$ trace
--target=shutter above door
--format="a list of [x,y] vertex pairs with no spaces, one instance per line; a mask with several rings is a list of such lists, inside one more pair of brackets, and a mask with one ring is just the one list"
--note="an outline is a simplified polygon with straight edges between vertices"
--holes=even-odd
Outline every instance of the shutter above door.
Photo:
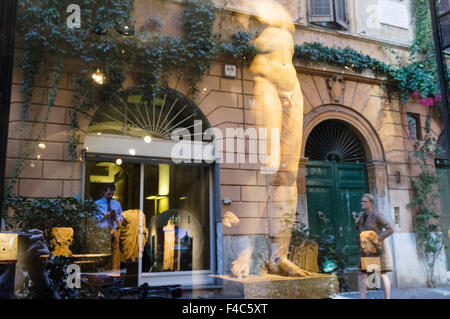
[[345,29],[349,29],[348,16],[347,11],[346,0],[334,0],[335,9],[336,23],[338,24]]
[[334,22],[334,15],[333,0],[308,0],[308,18],[309,22]]

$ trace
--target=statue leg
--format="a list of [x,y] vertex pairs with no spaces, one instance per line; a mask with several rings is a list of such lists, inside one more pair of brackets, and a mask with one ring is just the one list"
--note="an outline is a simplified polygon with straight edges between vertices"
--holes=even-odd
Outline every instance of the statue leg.
[[[281,131],[282,115],[282,106],[275,86],[269,81],[262,77],[256,76],[254,80],[255,82],[255,104],[254,109],[257,117],[262,115],[263,122],[263,126],[267,131],[267,152],[268,158],[260,160],[267,166],[261,170],[270,174],[276,172],[280,164],[280,140],[278,137]],[[276,134],[272,134],[272,130],[276,130]],[[274,136],[277,138],[272,138]]]
[[297,178],[300,155],[302,132],[302,115],[303,110],[302,97],[299,84],[293,91],[290,99],[285,98],[281,98],[283,106],[283,124],[281,136],[281,154],[280,167],[277,173],[271,176],[270,182],[271,194],[270,192],[269,206],[270,218],[271,256],[269,264],[269,272],[277,274],[291,276],[298,276],[302,277],[311,275],[308,271],[303,270],[288,260],[289,246],[294,222],[297,209],[298,191],[297,184]]

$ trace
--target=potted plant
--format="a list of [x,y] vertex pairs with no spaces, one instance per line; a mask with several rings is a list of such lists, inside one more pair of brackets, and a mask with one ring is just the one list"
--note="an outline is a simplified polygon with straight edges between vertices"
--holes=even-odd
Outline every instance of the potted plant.
[[349,263],[349,257],[344,252],[344,248],[339,248],[337,244],[335,236],[332,234],[332,230],[328,219],[324,218],[320,218],[321,225],[320,228],[321,230],[319,234],[312,236],[318,244],[318,258],[319,270],[321,273],[332,274],[336,275],[338,279],[341,291],[348,291],[349,287],[346,279],[345,270]]
[[57,255],[69,254],[70,250],[77,254],[85,253],[98,253],[102,246],[103,239],[109,239],[105,236],[101,236],[102,233],[95,223],[94,218],[97,208],[92,199],[82,201],[78,196],[75,197],[59,197],[55,199],[43,198],[30,200],[22,197],[10,197],[8,201],[8,206],[14,211],[6,220],[7,228],[14,230],[27,231],[34,228],[42,230],[49,246],[53,248],[53,252]]
[[[28,199],[21,197],[10,197],[7,203],[12,212],[5,221],[8,230],[26,232],[32,229],[39,229],[44,232],[44,236],[51,252],[47,265],[47,273],[52,284],[62,298],[75,298],[80,291],[68,287],[66,283],[68,266],[74,263],[74,258],[71,254],[82,254],[103,253],[110,245],[110,237],[108,232],[104,231],[98,227],[94,218],[97,208],[93,200],[82,200],[78,196],[72,197],[51,199],[47,198],[33,199]],[[25,277],[24,281],[16,293],[20,297],[28,298],[34,295],[33,287],[30,283],[29,277]]]

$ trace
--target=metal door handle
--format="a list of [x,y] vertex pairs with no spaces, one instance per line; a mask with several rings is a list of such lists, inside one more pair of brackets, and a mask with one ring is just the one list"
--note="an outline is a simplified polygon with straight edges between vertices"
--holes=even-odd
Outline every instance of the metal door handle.
[[325,215],[322,211],[318,211],[317,214],[318,218],[322,220],[325,220]]
[[340,237],[343,237],[343,228],[341,225],[339,228],[339,233]]
[[352,212],[352,216],[354,220],[355,222],[358,216],[358,213],[354,211]]

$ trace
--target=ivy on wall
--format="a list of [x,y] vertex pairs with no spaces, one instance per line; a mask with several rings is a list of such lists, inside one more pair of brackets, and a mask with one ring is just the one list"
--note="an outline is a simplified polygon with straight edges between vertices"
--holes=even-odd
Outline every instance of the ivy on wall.
[[440,220],[441,216],[439,211],[436,207],[436,200],[439,196],[439,192],[436,189],[438,182],[438,178],[434,169],[429,162],[434,160],[437,148],[436,139],[432,136],[430,126],[432,116],[430,111],[425,124],[425,135],[423,141],[416,143],[414,155],[416,159],[416,163],[420,168],[420,175],[412,180],[412,184],[414,199],[407,206],[416,210],[414,227],[417,238],[417,245],[419,256],[425,267],[426,271],[426,278],[427,286],[434,288],[439,284],[435,273],[436,263],[445,246]]
[[[18,19],[19,66],[22,72],[22,81],[21,86],[24,98],[22,110],[22,120],[28,120],[28,112],[38,75],[44,73],[53,75],[47,107],[47,114],[49,114],[58,90],[58,82],[66,61],[71,58],[81,62],[81,69],[74,80],[76,92],[73,97],[68,136],[68,150],[74,160],[77,156],[77,147],[79,143],[78,114],[92,110],[94,106],[111,105],[116,102],[128,70],[133,70],[136,80],[150,98],[157,95],[161,89],[168,85],[168,77],[173,73],[186,79],[190,86],[190,94],[195,95],[197,91],[196,85],[203,75],[210,70],[213,59],[219,55],[224,55],[249,61],[258,53],[253,43],[254,36],[244,31],[240,31],[233,35],[230,42],[226,43],[212,32],[216,16],[213,0],[187,0],[182,20],[183,37],[179,39],[133,28],[134,20],[131,16],[134,0],[78,0],[81,9],[82,23],[81,28],[68,28],[66,22],[67,15],[66,10],[72,0],[20,0]],[[325,63],[348,68],[356,72],[371,70],[379,75],[383,75],[395,84],[403,100],[415,92],[427,98],[435,99],[438,94],[437,84],[427,68],[422,68],[421,62],[413,62],[405,66],[392,66],[349,48],[331,48],[318,43],[306,43],[295,47],[295,58],[305,61]],[[25,152],[19,161],[9,187],[10,191],[21,172],[25,159],[32,157],[33,149]],[[100,69],[106,79],[103,85],[97,85],[90,76],[96,69]],[[48,115],[43,122],[41,133],[35,137],[35,141],[39,141],[45,131]],[[418,56],[422,52],[419,39],[413,47]],[[125,33],[125,26],[136,32]]]
[[[442,152],[441,146],[437,142],[436,138],[432,136],[430,127],[434,109],[430,108],[428,111],[423,141],[419,141],[414,145],[415,149],[414,155],[417,164],[420,168],[420,174],[412,180],[414,198],[407,206],[415,209],[414,228],[416,234],[418,254],[425,267],[426,273],[426,282],[428,287],[437,287],[439,283],[435,273],[436,263],[444,248],[446,247],[442,230],[441,214],[436,201],[439,196],[437,189],[438,181],[434,165],[430,164],[434,161],[437,152]],[[411,50],[411,57],[412,63],[407,67],[411,74],[412,81],[418,81],[413,97],[420,99],[421,104],[429,107],[440,101],[440,95],[435,100],[421,93],[421,88],[426,84],[421,84],[413,75],[418,74],[427,74],[430,87],[435,86],[434,91],[439,92],[439,82],[437,74],[437,65],[429,5],[428,0],[414,0],[414,10],[416,33]]]

